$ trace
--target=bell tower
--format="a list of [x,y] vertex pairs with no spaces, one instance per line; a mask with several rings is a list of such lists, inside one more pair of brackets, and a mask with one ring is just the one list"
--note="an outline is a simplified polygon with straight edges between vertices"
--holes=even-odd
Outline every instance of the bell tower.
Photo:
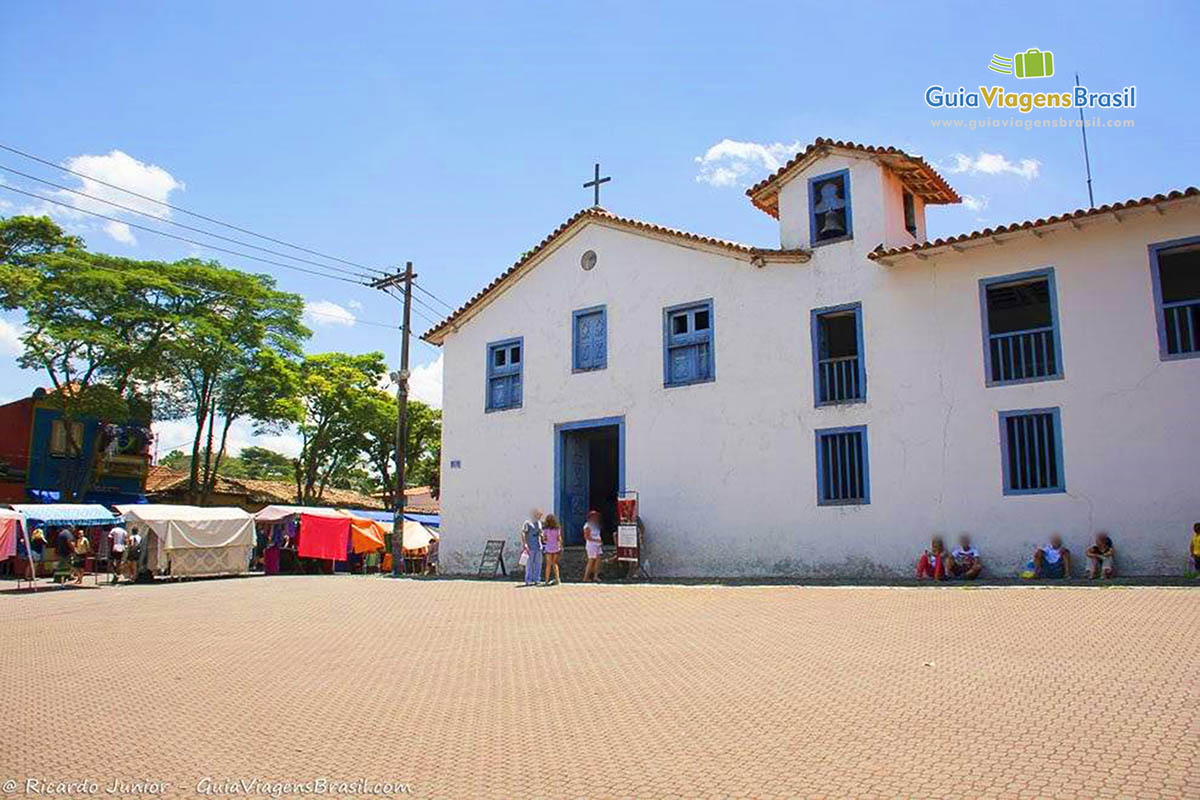
[[961,198],[926,161],[897,149],[868,146],[819,138],[770,177],[746,192],[755,206],[779,220],[781,248],[790,249],[830,248],[865,253],[879,246],[897,247],[925,241],[925,206],[960,202]]

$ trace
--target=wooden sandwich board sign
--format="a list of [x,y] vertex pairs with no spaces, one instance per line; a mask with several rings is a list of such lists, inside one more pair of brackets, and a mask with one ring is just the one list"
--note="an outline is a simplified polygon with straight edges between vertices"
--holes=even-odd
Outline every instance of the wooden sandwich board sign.
[[505,545],[505,540],[487,540],[481,560],[478,576],[482,578],[490,578],[494,577],[498,569],[503,576],[507,577],[507,573],[503,558],[503,553]]

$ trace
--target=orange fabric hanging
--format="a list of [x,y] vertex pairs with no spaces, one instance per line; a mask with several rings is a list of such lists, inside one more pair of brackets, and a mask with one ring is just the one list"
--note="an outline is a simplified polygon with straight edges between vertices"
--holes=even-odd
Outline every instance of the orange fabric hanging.
[[352,551],[357,554],[379,551],[384,548],[385,544],[386,529],[379,523],[373,520],[355,517],[351,517],[350,539]]

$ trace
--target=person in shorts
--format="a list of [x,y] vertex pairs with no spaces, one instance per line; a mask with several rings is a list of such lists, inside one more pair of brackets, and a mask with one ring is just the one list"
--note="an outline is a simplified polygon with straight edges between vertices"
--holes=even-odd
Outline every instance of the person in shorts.
[[72,562],[74,582],[77,586],[82,584],[88,559],[92,552],[91,542],[83,529],[79,528],[75,531],[74,552]]
[[111,582],[116,583],[119,579],[119,574],[124,557],[128,535],[125,528],[119,525],[113,527],[108,533],[109,549],[109,570],[111,574]]
[[1070,552],[1064,545],[1061,536],[1056,533],[1051,536],[1048,544],[1037,548],[1033,553],[1034,577],[1039,578],[1060,579],[1069,577],[1071,573]]
[[545,516],[542,527],[544,546],[544,584],[548,586],[561,583],[559,564],[563,543],[561,527],[555,515],[551,513]]
[[1088,579],[1094,579],[1100,576],[1107,579],[1115,577],[1115,551],[1112,540],[1104,531],[1096,533],[1094,544],[1088,548],[1085,552],[1089,560]]
[[582,580],[584,582],[592,581],[599,582],[600,563],[603,554],[602,531],[601,526],[602,516],[597,510],[590,510],[583,530],[587,560]]
[[951,553],[947,563],[947,572],[949,577],[970,580],[976,579],[982,572],[983,564],[978,550],[972,546],[970,534],[962,533],[959,538],[958,546]]

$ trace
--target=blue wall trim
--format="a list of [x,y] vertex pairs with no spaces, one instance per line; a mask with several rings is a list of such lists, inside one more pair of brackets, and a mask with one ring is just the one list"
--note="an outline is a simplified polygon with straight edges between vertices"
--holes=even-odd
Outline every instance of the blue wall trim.
[[[1047,267],[1006,275],[979,279],[979,295],[985,386],[1004,386],[1053,380],[1060,380],[1064,378],[1064,367],[1062,355],[1062,338],[1054,267]],[[987,291],[989,287],[1002,284],[1019,283],[1035,280],[1041,278],[1048,279],[1049,301],[1054,340],[1054,347],[1056,372],[1046,376],[1000,381],[993,380],[987,301]]]
[[1172,354],[1168,352],[1168,343],[1158,258],[1161,251],[1189,245],[1200,244],[1200,237],[1189,237],[1150,244],[1148,247],[1157,335],[1158,335],[1160,361],[1173,361],[1200,358],[1200,350],[1191,352]]
[[[851,188],[850,172],[848,168],[808,178],[808,203],[810,239],[810,247],[816,247],[848,241],[853,239]],[[842,176],[843,180],[845,207],[845,220],[846,234],[839,237],[822,241],[817,240],[816,214],[815,210],[816,198],[814,188],[816,183]]]
[[[1063,456],[1063,436],[1060,407],[1040,408],[1000,411],[998,415],[1000,439],[1002,491],[1004,495],[1056,494],[1066,492],[1065,467]],[[1057,486],[1039,489],[1011,489],[1009,480],[1010,468],[1008,452],[1007,418],[1047,413],[1052,415],[1054,430],[1054,444],[1057,462],[1058,480]]]

